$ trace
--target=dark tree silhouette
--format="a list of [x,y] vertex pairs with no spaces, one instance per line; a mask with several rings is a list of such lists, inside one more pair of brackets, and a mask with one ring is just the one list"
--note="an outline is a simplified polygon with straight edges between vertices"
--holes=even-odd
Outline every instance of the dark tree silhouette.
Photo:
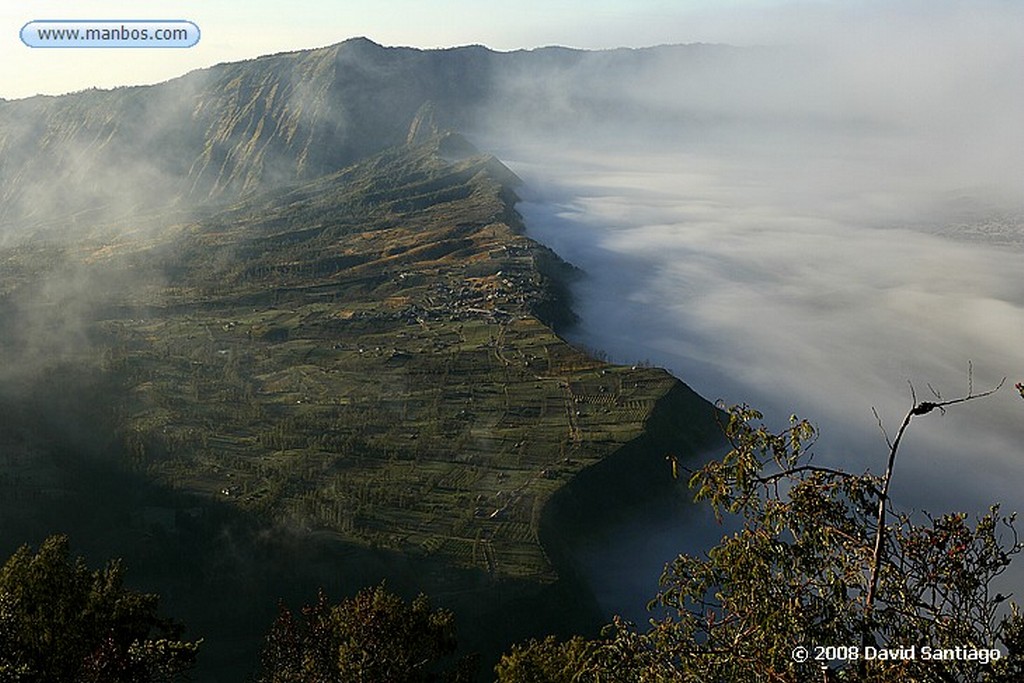
[[63,683],[151,683],[180,680],[194,665],[200,643],[181,640],[184,626],[158,615],[158,596],[128,590],[122,586],[124,571],[119,561],[111,561],[103,570],[90,570],[81,558],[71,559],[66,536],[53,536],[44,541],[36,553],[24,545],[0,568],[0,681]]
[[476,667],[474,657],[454,658],[457,646],[453,614],[446,610],[432,608],[428,599],[421,595],[408,604],[381,585],[359,591],[354,597],[332,606],[322,590],[314,604],[305,606],[298,617],[282,604],[278,616],[267,637],[261,661],[263,672],[259,679],[260,683],[334,683],[344,681],[360,681],[366,683],[429,683],[440,682],[461,683],[473,680]]

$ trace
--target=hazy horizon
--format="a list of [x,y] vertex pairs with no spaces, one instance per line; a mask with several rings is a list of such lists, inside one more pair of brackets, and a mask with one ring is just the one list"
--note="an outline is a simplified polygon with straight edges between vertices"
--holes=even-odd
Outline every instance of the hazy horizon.
[[[302,0],[283,11],[278,4],[263,0],[247,3],[243,13],[229,0],[159,0],[129,11],[118,0],[87,0],[39,9],[7,4],[0,8],[0,63],[0,98],[19,99],[40,94],[55,95],[96,87],[102,88],[163,82],[199,68],[281,52],[319,48],[361,35],[386,46],[406,46],[429,49],[481,44],[501,52],[555,45],[586,49],[634,48],[668,44],[716,43],[743,46],[816,46],[833,40],[870,46],[890,43],[893,35],[905,36],[907,56],[923,46],[916,36],[935,37],[935,26],[955,26],[959,35],[968,36],[983,32],[995,33],[998,45],[1019,34],[1024,21],[1024,8],[993,0],[957,0],[841,3],[830,0],[747,0],[666,2],[662,0],[605,0],[585,3],[575,0],[554,5],[530,0],[493,7],[462,0],[451,0],[427,5],[409,0],[389,0],[368,6],[331,3],[327,0]],[[100,19],[125,20],[154,18],[194,20],[203,34],[197,46],[187,49],[163,50],[131,49],[31,49],[18,38],[21,27],[34,20]]]
[[[779,4],[736,0],[725,3],[603,0],[585,3],[575,0],[555,5],[533,1],[488,6],[466,0],[449,0],[427,4],[405,0],[388,0],[370,5],[332,3],[327,0],[302,0],[283,10],[279,4],[258,0],[246,4],[244,9],[226,0],[157,0],[142,8],[127,9],[117,0],[85,0],[73,4],[29,8],[11,5],[0,7],[0,63],[19,67],[0,69],[0,98],[18,99],[39,94],[55,95],[86,89],[158,83],[215,64],[281,52],[319,48],[355,37],[365,37],[387,46],[406,46],[427,49],[479,44],[503,51],[555,45],[594,49],[705,41],[717,42],[737,35],[731,22],[722,18],[722,13]],[[203,36],[194,48],[170,50],[122,49],[30,49],[20,42],[19,30],[31,20],[101,19],[120,20],[153,19],[187,19],[197,24]]]

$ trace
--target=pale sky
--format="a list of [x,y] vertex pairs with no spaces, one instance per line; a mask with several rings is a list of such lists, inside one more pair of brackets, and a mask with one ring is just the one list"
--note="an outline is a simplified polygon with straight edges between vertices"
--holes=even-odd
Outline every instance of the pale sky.
[[[662,44],[703,42],[735,44],[850,43],[865,46],[881,42],[906,45],[911,53],[930,52],[938,46],[916,46],[915,35],[932,35],[931,24],[956,27],[942,35],[956,43],[961,36],[976,42],[1019,43],[1024,29],[1024,3],[1008,0],[503,0],[289,0],[150,0],[144,3],[122,0],[0,0],[0,97],[11,99],[41,94],[57,94],[86,88],[160,82],[199,68],[275,52],[314,48],[362,35],[384,45],[429,48],[482,44],[499,51],[553,45],[587,48],[640,47]],[[36,20],[192,20],[203,34],[197,46],[186,49],[32,49],[22,43],[18,33],[26,23]]]
[[[530,0],[496,2],[484,0],[379,0],[372,2],[325,0],[294,0],[285,3],[267,0],[155,0],[145,3],[110,0],[52,0],[45,2],[0,1],[0,97],[11,99],[40,94],[56,94],[87,88],[159,82],[205,66],[276,52],[318,47],[361,35],[385,45],[404,45],[425,48],[480,44],[502,51],[556,44],[582,48],[639,47],[665,43],[712,42],[746,43],[757,37],[766,13],[784,7],[804,11],[836,4],[821,0],[810,0],[798,3],[767,0]],[[187,49],[32,49],[22,44],[18,31],[30,20],[106,19],[111,20],[188,19],[199,26],[203,34],[198,46]]]

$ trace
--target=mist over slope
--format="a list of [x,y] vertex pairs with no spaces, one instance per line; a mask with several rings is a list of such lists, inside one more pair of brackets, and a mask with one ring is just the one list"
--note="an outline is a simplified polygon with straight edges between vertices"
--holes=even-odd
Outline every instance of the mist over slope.
[[[163,85],[0,103],[0,240],[34,234],[58,240],[64,227],[106,225],[107,235],[150,230],[158,224],[123,217],[174,209],[187,216],[286,183],[310,180],[408,138],[414,120],[427,130],[459,127],[482,149],[499,154],[527,181],[520,206],[530,232],[590,274],[575,287],[582,323],[574,337],[627,363],[647,359],[672,369],[708,397],[759,404],[782,418],[794,410],[822,425],[830,456],[847,465],[875,467],[882,438],[870,410],[873,405],[891,426],[909,405],[907,381],[924,397],[929,383],[948,397],[967,390],[967,361],[973,361],[975,389],[1020,373],[1024,299],[1018,275],[1024,169],[1024,93],[1018,73],[1024,42],[1018,11],[986,3],[976,12],[951,2],[934,11],[903,12],[912,2],[854,17],[837,12],[824,32],[791,22],[792,48],[699,45],[593,52],[557,48],[499,54],[478,46],[441,50],[385,48],[361,38],[319,50],[214,67]],[[1008,392],[914,428],[896,487],[914,507],[982,509],[996,499],[1019,508],[1020,399]],[[47,301],[62,303],[56,329],[74,330],[94,290],[92,281],[55,277]],[[6,263],[39,262],[9,254]]]
[[[947,398],[1021,379],[1024,297],[1019,272],[1024,224],[1024,89],[1017,73],[1024,56],[1024,26],[1019,8],[1002,3],[927,3],[800,4],[713,13],[721,20],[744,22],[754,41],[791,47],[725,52],[681,69],[637,70],[624,90],[646,105],[631,119],[579,126],[569,134],[550,135],[533,130],[511,138],[496,132],[484,141],[527,182],[520,209],[533,235],[588,273],[574,288],[581,323],[569,336],[625,363],[648,360],[672,370],[708,398],[760,406],[779,426],[794,411],[820,426],[819,462],[879,472],[887,449],[872,407],[891,433],[911,404],[912,384],[919,400],[932,398],[932,388]],[[999,502],[1007,512],[1021,509],[1022,404],[1016,392],[1006,386],[997,396],[914,422],[897,466],[893,495],[908,510],[980,512]],[[623,567],[608,580],[607,603],[626,610],[653,587],[657,567],[682,547],[698,552],[711,540],[681,524],[652,518],[627,526],[592,550],[591,563],[600,576],[607,545],[627,548],[633,566],[650,565],[648,579],[627,590],[631,572]],[[1024,583],[1024,567],[1014,567],[1004,582],[1013,590]]]
[[511,135],[513,128],[573,127],[581,106],[594,121],[628,104],[619,93],[598,88],[610,77],[620,83],[641,67],[671,57],[689,61],[707,49],[678,47],[604,54],[554,48],[527,52],[497,53],[478,46],[441,50],[383,47],[361,37],[318,50],[281,54],[204,69],[159,85],[79,92],[61,97],[39,97],[0,103],[0,225],[66,219],[75,224],[87,224],[172,206],[188,208],[208,200],[224,200],[285,183],[311,179],[340,169],[369,154],[405,141],[418,110],[427,104],[432,126],[464,130],[500,127]]
[[[713,407],[662,369],[613,366],[565,343],[552,330],[574,319],[564,290],[573,269],[525,235],[514,207],[518,178],[457,134],[440,131],[459,101],[435,86],[427,99],[411,83],[430,83],[430,70],[402,66],[446,56],[352,41],[331,49],[224,66],[157,87],[12,102],[6,130],[18,128],[23,167],[5,166],[1,182],[10,211],[0,254],[0,403],[8,469],[1,498],[17,509],[8,543],[69,527],[92,554],[174,556],[173,562],[145,559],[141,576],[210,637],[205,676],[239,680],[259,643],[259,604],[272,605],[282,587],[326,580],[346,591],[379,570],[407,592],[435,593],[471,624],[487,622],[465,639],[492,659],[515,640],[544,633],[594,630],[600,617],[564,546],[585,527],[675,487],[664,453],[694,453],[717,439]],[[241,566],[252,608],[225,610],[211,598]],[[135,492],[114,505],[103,499],[124,484]],[[163,103],[170,109],[163,119],[133,118],[133,108],[153,117]],[[292,542],[312,549],[276,559]],[[90,519],[120,519],[97,529]],[[459,59],[489,52],[468,47]]]
[[[1024,224],[1024,90],[1016,71],[1024,56],[1024,25],[1018,8],[998,3],[901,3],[849,7],[821,6],[802,12],[765,11],[765,27],[758,35],[800,46],[702,63],[689,70],[637,72],[630,87],[675,114],[676,127],[666,127],[642,118],[614,128],[581,126],[573,137],[525,134],[513,140],[496,135],[487,143],[528,182],[521,210],[539,238],[591,275],[576,288],[582,322],[574,336],[625,363],[648,358],[692,382],[704,396],[764,406],[781,419],[795,411],[822,425],[823,446],[836,461],[877,470],[884,441],[870,408],[876,407],[890,429],[910,405],[910,382],[920,397],[930,397],[929,384],[947,398],[1017,377],[1021,374],[1020,340],[1024,337],[1024,293],[1018,273]],[[1015,391],[1005,390],[995,397],[914,426],[897,479],[898,492],[915,508],[984,510],[991,501],[1019,508],[1021,405]]]
[[0,111],[0,198],[3,208],[0,220],[45,217],[91,210],[114,216],[171,204],[232,197],[285,182],[310,179],[339,169],[366,155],[403,140],[416,109],[435,94],[457,103],[465,77],[445,72],[445,62],[419,69],[401,65],[401,57],[419,53],[393,54],[367,41],[357,40],[318,50],[277,55],[205,69],[161,85],[83,92],[57,98],[40,97],[5,103]]

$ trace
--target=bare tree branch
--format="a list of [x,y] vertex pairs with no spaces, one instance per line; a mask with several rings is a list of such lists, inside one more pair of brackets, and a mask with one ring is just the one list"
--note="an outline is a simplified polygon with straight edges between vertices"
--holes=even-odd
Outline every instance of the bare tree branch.
[[887,445],[891,450],[892,447],[892,442],[885,428],[882,420],[876,409],[872,406],[872,412],[875,417],[880,430],[884,438]]
[[[882,489],[880,494],[876,519],[875,541],[871,559],[869,583],[865,604],[865,608],[868,615],[873,611],[878,585],[886,526],[886,515],[888,495],[896,457],[900,443],[913,417],[927,414],[938,408],[942,413],[946,407],[966,402],[991,395],[998,391],[1006,382],[1006,376],[993,388],[977,394],[973,393],[973,366],[969,363],[969,390],[967,394],[957,398],[932,402],[926,401],[918,402],[913,384],[909,382],[912,398],[912,407],[906,414],[894,439],[890,445],[889,455],[885,472],[882,479]],[[865,620],[864,645],[868,645],[869,637],[870,619]],[[864,666],[863,660],[861,666],[862,670]]]

